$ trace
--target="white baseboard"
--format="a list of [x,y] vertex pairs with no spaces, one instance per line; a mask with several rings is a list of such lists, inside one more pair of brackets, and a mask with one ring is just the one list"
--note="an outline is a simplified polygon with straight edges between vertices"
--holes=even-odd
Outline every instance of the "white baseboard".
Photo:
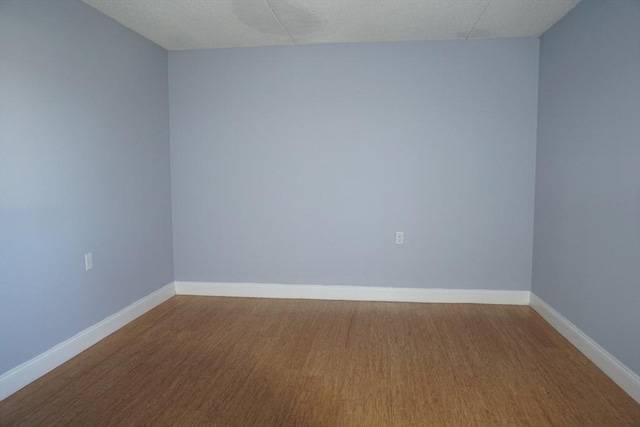
[[534,309],[561,334],[633,398],[640,404],[640,377],[623,364],[545,302],[529,291],[499,290],[443,289],[308,285],[291,285],[244,283],[198,282],[177,281],[169,284],[132,304],[115,314],[92,326],[34,358],[14,368],[0,376],[0,401],[72,358],[104,338],[175,295],[187,295],[300,299],[440,303],[468,303],[514,305],[529,305]]
[[148,311],[175,295],[175,283],[171,283],[145,297],[61,343],[32,359],[8,371],[0,376],[0,400],[4,399],[75,356]]
[[292,285],[249,283],[193,282],[175,281],[176,295],[185,295],[271,298],[296,299],[308,299],[370,301],[442,303],[469,303],[515,305],[529,305],[529,291],[497,290],[436,289],[346,286],[308,285]]
[[640,404],[640,377],[588,336],[582,331],[536,295],[531,293],[530,305],[536,311],[552,326],[608,376],[636,401]]

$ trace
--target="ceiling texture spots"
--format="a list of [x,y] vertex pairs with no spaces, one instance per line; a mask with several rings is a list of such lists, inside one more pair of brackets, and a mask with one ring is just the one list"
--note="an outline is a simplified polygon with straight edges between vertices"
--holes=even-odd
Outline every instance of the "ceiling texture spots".
[[169,50],[331,43],[377,42],[423,40],[456,40],[517,37],[538,37],[578,4],[580,0],[82,0],[88,4],[152,41]]

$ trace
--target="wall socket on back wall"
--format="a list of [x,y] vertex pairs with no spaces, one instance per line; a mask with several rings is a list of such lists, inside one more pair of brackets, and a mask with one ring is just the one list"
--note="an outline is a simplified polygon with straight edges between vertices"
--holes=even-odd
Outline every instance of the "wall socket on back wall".
[[404,243],[404,233],[402,232],[396,232],[395,239],[395,243],[401,245]]

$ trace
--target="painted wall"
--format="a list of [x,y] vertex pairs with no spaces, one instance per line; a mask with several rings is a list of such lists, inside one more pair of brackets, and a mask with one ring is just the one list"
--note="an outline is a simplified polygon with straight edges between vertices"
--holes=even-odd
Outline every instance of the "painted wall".
[[[0,372],[4,372],[37,355],[172,281],[167,52],[79,1],[1,1],[0,8]],[[95,268],[85,272],[83,253],[93,252]]]
[[539,114],[533,282],[533,292],[548,303],[635,372],[640,374],[640,2],[623,0],[606,2],[585,0],[541,38]]
[[[470,288],[530,290],[531,273],[539,42],[536,38],[505,40],[402,43],[256,48],[169,52],[174,251],[175,280],[451,288]],[[405,245],[394,245],[395,231],[405,232]]]

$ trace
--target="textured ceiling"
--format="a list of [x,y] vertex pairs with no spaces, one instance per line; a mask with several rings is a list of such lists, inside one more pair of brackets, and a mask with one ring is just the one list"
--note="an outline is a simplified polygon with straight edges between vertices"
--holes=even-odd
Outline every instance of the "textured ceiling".
[[424,40],[443,40],[539,36],[575,6],[581,0],[174,0],[82,0],[88,4],[163,47],[170,50],[257,46],[328,43]]

